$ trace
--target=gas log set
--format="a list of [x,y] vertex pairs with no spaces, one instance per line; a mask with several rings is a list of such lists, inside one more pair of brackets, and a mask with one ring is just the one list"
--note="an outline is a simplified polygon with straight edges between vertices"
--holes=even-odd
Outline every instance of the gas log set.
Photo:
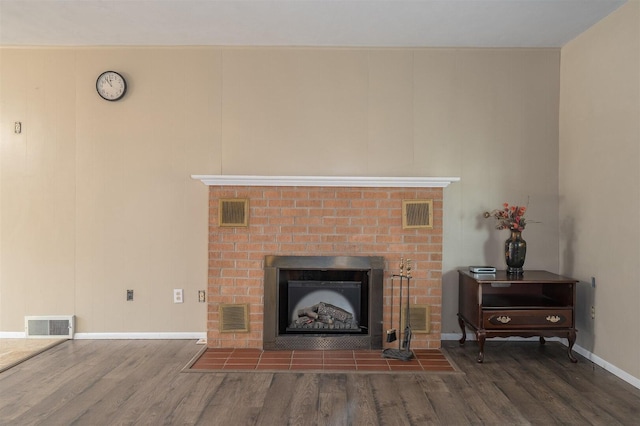
[[325,302],[320,302],[314,305],[297,311],[297,318],[291,323],[290,328],[295,329],[326,329],[349,330],[359,330],[358,322],[353,318],[353,314],[341,308]]

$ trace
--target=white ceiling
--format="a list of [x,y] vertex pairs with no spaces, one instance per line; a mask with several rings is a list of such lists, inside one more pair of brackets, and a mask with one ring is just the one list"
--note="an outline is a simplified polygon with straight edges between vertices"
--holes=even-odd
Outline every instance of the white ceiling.
[[86,46],[107,45],[111,46],[186,45],[256,46],[457,47],[560,47],[622,5],[625,0],[308,0],[0,0],[0,46]]

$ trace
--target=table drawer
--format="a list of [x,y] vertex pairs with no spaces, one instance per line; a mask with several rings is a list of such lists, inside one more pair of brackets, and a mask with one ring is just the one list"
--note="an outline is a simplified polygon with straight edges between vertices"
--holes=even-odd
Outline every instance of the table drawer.
[[483,328],[488,329],[523,329],[546,328],[568,328],[573,327],[572,314],[572,309],[557,309],[533,310],[526,309],[522,310],[499,310],[483,311],[482,316]]

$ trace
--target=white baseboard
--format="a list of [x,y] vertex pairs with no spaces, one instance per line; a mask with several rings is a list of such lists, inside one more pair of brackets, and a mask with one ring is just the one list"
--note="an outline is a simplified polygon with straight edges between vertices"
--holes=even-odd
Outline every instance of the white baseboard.
[[206,332],[135,332],[133,333],[75,333],[74,339],[80,339],[89,340],[87,339],[101,340],[134,339],[138,339],[142,340],[146,339],[163,340],[172,340],[176,339],[189,340],[193,339],[197,340],[206,338]]
[[[637,378],[594,354],[578,345],[574,345],[573,350],[577,353],[583,356],[593,363],[597,365],[635,387],[640,389],[640,379]],[[459,340],[463,337],[461,333],[441,333],[441,340],[445,341],[454,340]],[[503,340],[524,341],[532,340],[534,341],[538,341],[538,337],[529,338],[515,337],[508,337]],[[566,339],[555,337],[551,338],[546,338],[547,341],[558,341],[565,346],[569,346]],[[467,340],[475,341],[476,339],[475,333],[471,332],[467,334]]]
[[640,379],[635,377],[621,369],[583,348],[578,345],[574,345],[573,350],[588,359],[595,364],[610,372],[633,386],[640,389]]
[[0,332],[0,338],[24,338],[26,337],[26,333],[24,332]]

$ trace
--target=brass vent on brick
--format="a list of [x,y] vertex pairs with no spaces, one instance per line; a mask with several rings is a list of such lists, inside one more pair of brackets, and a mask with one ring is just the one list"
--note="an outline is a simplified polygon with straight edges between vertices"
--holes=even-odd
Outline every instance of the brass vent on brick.
[[220,328],[220,332],[249,332],[248,309],[248,304],[222,304],[219,306]]
[[433,228],[433,200],[403,200],[402,209],[402,221],[403,229],[418,228]]
[[[430,312],[429,305],[415,304],[409,306],[409,310],[411,331],[414,333],[430,333]],[[406,322],[406,317],[407,307],[405,306],[402,310],[402,321],[401,330],[404,330]]]
[[224,227],[244,227],[248,226],[248,199],[219,199],[219,226]]

